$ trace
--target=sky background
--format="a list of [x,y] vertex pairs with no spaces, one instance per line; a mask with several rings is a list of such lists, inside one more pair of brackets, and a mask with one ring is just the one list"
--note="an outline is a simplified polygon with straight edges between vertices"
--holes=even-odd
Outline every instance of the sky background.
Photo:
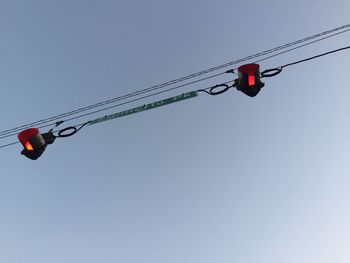
[[[346,263],[350,262],[350,132],[349,115],[350,52],[346,51],[285,69],[281,75],[264,80],[265,86],[256,98],[251,98],[235,90],[214,97],[202,94],[197,98],[86,128],[72,138],[58,139],[36,162],[19,155],[22,148],[19,144],[0,150],[0,263],[87,263],[114,262],[191,263],[195,262],[290,263]],[[7,129],[128,93],[253,54],[289,42],[349,23],[350,5],[349,0],[237,1],[222,0],[210,1],[179,0],[175,1],[49,0],[0,0],[0,44],[1,130]],[[350,33],[344,34],[260,63],[262,70],[349,45]],[[219,78],[106,112],[111,113],[188,91],[207,87],[223,80]],[[16,141],[15,136],[0,144]]]

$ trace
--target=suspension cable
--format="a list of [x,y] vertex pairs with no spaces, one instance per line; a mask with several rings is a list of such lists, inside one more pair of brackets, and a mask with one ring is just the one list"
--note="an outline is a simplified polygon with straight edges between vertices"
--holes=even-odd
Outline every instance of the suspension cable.
[[[0,139],[8,137],[6,135],[12,136],[16,132],[34,125],[41,125],[61,119],[100,107],[147,93],[197,77],[221,69],[240,63],[274,53],[284,49],[304,43],[310,42],[278,53],[261,59],[256,61],[262,61],[291,51],[304,46],[309,45],[346,32],[350,30],[350,23],[342,26],[329,30],[304,38],[270,49],[236,60],[214,67],[204,70],[169,81],[127,94],[84,107],[46,118],[33,122],[18,126],[14,128],[1,131],[0,134]],[[212,76],[215,77],[225,73],[220,73]],[[52,123],[46,126],[52,126]],[[84,113],[82,116],[86,116]]]
[[[16,135],[18,131],[32,125],[40,124],[44,124],[57,119],[58,117],[68,117],[78,113],[82,112],[106,105],[110,104],[112,100],[116,100],[114,102],[125,99],[134,97],[155,90],[160,89],[161,85],[167,85],[161,88],[183,81],[182,79],[202,72],[189,75],[184,77],[145,89],[141,90],[118,97],[69,112],[58,115],[35,122],[19,126],[15,128],[6,130],[0,132],[0,139],[2,139]],[[233,73],[233,69],[213,75],[170,88],[166,89],[121,103],[76,116],[56,123],[57,126],[65,121],[70,121],[123,105],[163,93],[199,82],[222,75],[226,73]],[[345,47],[333,50],[317,55],[293,62],[271,69],[264,70],[261,74],[261,78],[274,76],[280,73],[284,68],[295,65],[321,57],[348,49],[350,49],[350,45]],[[234,87],[236,84],[228,85],[229,82],[224,83],[207,88],[198,90],[205,92],[211,95],[219,95]],[[68,127],[58,131],[57,137],[68,137],[73,135],[86,125],[90,123],[90,121],[77,125]],[[296,49],[348,31],[350,30],[350,28],[341,32],[301,45],[259,60],[256,62],[265,60],[291,51]],[[325,35],[350,26],[350,24],[335,29],[326,31],[321,33],[304,39],[309,39],[315,36]],[[242,62],[260,54],[264,53],[264,55],[269,54],[265,51],[236,61],[237,63]],[[0,145],[0,149],[19,143],[17,142],[13,142],[4,145]],[[48,124],[38,127],[41,128],[52,126],[54,124]],[[291,43],[301,43],[302,39]],[[283,46],[289,45],[288,47],[292,46],[290,43]],[[67,131],[71,131],[68,134]]]

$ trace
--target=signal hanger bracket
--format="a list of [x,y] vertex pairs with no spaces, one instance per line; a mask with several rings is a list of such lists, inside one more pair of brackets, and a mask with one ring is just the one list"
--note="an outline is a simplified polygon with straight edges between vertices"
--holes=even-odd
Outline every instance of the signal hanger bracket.
[[229,90],[231,88],[235,87],[236,83],[235,82],[231,85],[229,85],[225,83],[216,85],[209,88],[205,89],[198,90],[198,92],[204,92],[210,95],[214,96],[222,94]]
[[53,144],[56,138],[56,137],[50,130],[49,132],[42,134],[41,134],[44,139],[46,144]]

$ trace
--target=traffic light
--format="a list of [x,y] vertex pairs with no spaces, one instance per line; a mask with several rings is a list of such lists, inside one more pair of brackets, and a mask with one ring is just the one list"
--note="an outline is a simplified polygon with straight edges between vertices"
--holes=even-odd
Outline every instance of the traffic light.
[[238,68],[238,79],[235,80],[235,85],[237,89],[241,91],[245,94],[251,97],[255,97],[259,92],[260,90],[264,85],[265,84],[261,82],[260,77],[260,73],[259,68],[261,67],[257,64],[245,64],[247,65],[243,65]]
[[25,130],[18,134],[18,138],[20,142],[21,142],[24,148],[21,152],[21,154],[26,156],[28,158],[34,160],[38,159],[42,154],[45,150],[48,144],[52,144],[54,141],[56,137],[50,132],[43,134],[40,133],[39,129],[35,128],[30,128]]

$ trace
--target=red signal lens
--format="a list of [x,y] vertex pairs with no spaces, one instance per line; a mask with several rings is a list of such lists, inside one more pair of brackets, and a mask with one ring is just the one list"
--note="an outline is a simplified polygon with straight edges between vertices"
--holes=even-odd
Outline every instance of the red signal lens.
[[27,141],[24,146],[25,146],[26,150],[31,151],[35,150],[34,149],[30,142],[28,141]]
[[248,85],[251,86],[255,86],[256,82],[255,80],[255,76],[253,75],[249,75],[248,78]]

